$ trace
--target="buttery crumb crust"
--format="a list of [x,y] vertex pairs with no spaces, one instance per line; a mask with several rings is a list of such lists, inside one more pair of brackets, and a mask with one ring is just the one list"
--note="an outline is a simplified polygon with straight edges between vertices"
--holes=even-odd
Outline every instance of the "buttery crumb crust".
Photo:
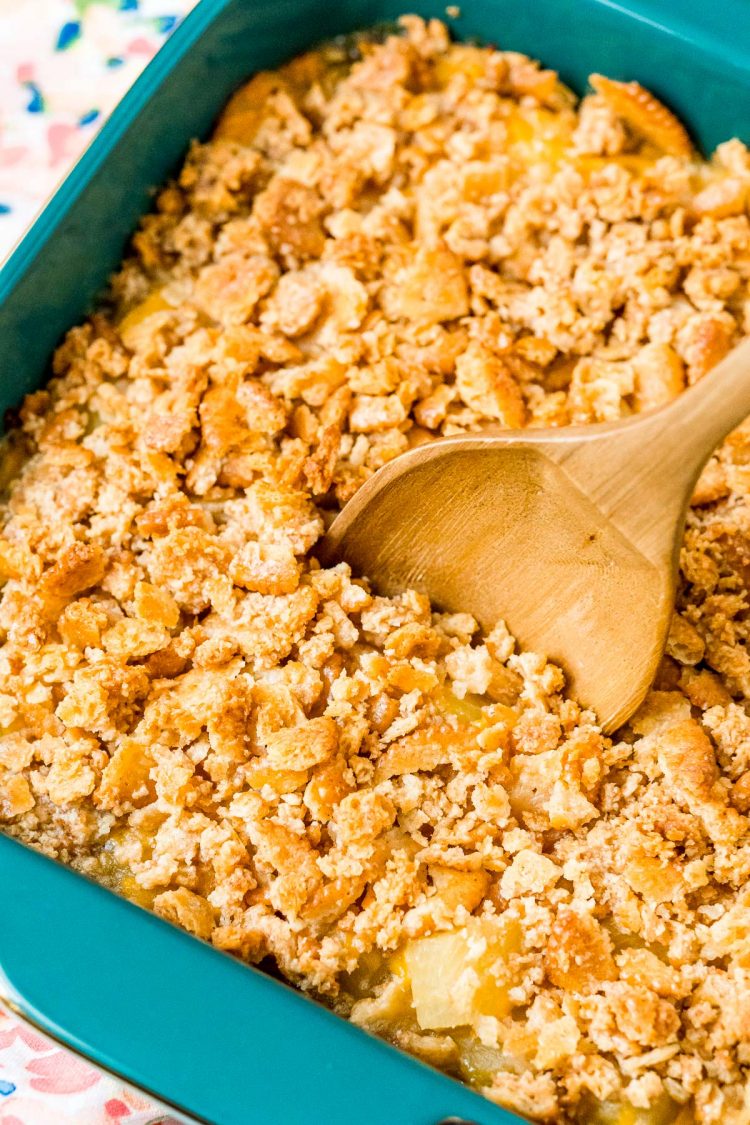
[[[0,552],[0,817],[5,831],[115,888],[218,947],[253,963],[271,957],[284,975],[356,1021],[482,1088],[491,1099],[541,1121],[737,1123],[750,1121],[750,820],[750,667],[747,586],[750,575],[750,427],[740,427],[713,457],[698,484],[683,543],[678,603],[659,680],[634,720],[610,740],[566,693],[561,670],[517,647],[502,623],[486,636],[468,614],[439,614],[415,591],[384,599],[344,565],[322,570],[313,551],[327,523],[374,471],[414,444],[487,426],[558,426],[608,420],[664,404],[705,374],[750,327],[750,155],[734,140],[702,162],[680,123],[642,87],[593,76],[594,92],[578,103],[552,72],[513,52],[450,44],[444,25],[404,17],[400,34],[323,49],[254,79],[234,96],[208,144],[194,143],[178,179],[160,192],[100,313],[70,332],[54,358],[54,378],[23,402],[3,453]],[[507,941],[507,1005],[459,1030],[425,1030],[414,1017],[394,955],[422,936],[459,931]]]

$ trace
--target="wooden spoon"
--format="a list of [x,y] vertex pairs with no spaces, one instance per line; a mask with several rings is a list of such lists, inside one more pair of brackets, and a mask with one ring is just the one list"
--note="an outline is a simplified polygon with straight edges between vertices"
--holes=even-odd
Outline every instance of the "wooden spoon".
[[673,605],[678,558],[688,504],[700,471],[716,445],[750,413],[750,339],[735,348],[706,378],[665,407],[615,423],[563,429],[487,432],[445,438],[413,449],[384,466],[363,486],[334,521],[321,547],[325,563],[345,559],[356,573],[367,575],[380,593],[391,595],[410,587],[426,593],[440,610],[471,612],[486,631],[503,618],[524,649],[541,652],[564,668],[572,696],[596,712],[604,730],[611,731],[628,719],[642,701],[654,677],[666,641]]

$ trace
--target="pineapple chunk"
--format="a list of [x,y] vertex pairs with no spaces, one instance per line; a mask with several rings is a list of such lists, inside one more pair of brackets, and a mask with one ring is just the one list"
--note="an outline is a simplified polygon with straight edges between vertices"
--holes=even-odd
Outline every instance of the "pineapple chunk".
[[408,981],[408,972],[406,960],[405,951],[402,949],[390,957],[387,963],[389,969],[394,976],[404,981]]
[[147,909],[153,909],[153,904],[156,893],[155,890],[141,886],[132,875],[126,874],[121,878],[120,893],[132,902]]
[[510,960],[522,948],[521,929],[516,919],[503,918],[495,919],[473,919],[461,930],[439,934],[409,942],[404,952],[407,973],[411,983],[413,1001],[419,1026],[425,1030],[471,1025],[482,1016],[504,1017],[513,1007],[507,992],[516,979]]
[[458,1051],[458,1059],[461,1076],[474,1087],[479,1088],[492,1086],[494,1077],[499,1072],[505,1072],[517,1069],[517,1061],[499,1049],[484,1045],[472,1031],[454,1036]]
[[686,1125],[694,1119],[689,1108],[680,1106],[665,1094],[648,1108],[637,1108],[628,1102],[612,1101],[589,1101],[579,1119],[589,1125],[679,1125]]
[[379,951],[372,950],[361,955],[355,969],[351,972],[344,975],[341,982],[345,992],[355,1000],[360,1000],[370,998],[377,987],[389,974],[403,980],[405,975],[393,971],[392,966],[393,957],[387,962]]
[[443,933],[414,941],[406,948],[405,957],[411,983],[413,1000],[419,1025],[423,1030],[455,1027],[471,1023],[472,1002],[479,983],[475,967],[468,962],[468,944],[463,931],[452,933]]
[[156,313],[166,311],[172,307],[165,297],[162,288],[156,288],[149,293],[144,300],[131,309],[120,322],[118,327],[121,338],[127,347],[135,347],[138,342],[137,331],[148,317]]
[[444,88],[457,76],[463,76],[471,83],[475,83],[481,80],[486,74],[490,53],[488,49],[466,44],[453,44],[445,52],[436,59],[434,66],[434,72],[436,84],[439,88]]
[[486,708],[492,701],[487,697],[469,693],[463,699],[459,699],[448,686],[444,685],[433,693],[433,697],[441,713],[455,716],[461,723],[472,724],[487,724],[489,718]]
[[98,854],[94,876],[104,886],[140,906],[152,910],[154,898],[159,891],[144,887],[138,882],[127,863],[116,857],[115,852],[119,845],[139,843],[142,852],[150,854],[152,841],[143,829],[139,830],[128,827],[114,830]]
[[540,107],[513,108],[507,119],[507,142],[511,154],[520,159],[524,165],[530,164],[555,166],[563,156],[571,140],[573,119],[563,116]]

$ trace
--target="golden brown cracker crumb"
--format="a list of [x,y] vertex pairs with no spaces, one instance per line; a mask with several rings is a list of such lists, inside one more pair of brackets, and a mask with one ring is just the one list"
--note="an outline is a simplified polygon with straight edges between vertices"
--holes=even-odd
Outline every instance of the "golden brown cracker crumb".
[[42,587],[44,591],[54,597],[69,598],[99,584],[104,575],[105,561],[101,546],[97,544],[86,544],[78,542],[66,549],[54,564],[43,576]]
[[610,107],[637,133],[642,134],[665,152],[678,156],[691,156],[692,146],[686,131],[680,121],[648,91],[636,82],[619,82],[594,73],[590,79],[592,85]]
[[570,909],[566,909],[559,912],[553,924],[547,944],[544,963],[546,975],[554,986],[573,993],[590,991],[602,982],[616,979],[616,970],[611,951],[611,942],[604,930],[590,915]]
[[155,912],[164,918],[181,926],[198,937],[208,940],[214,928],[214,913],[209,903],[203,898],[183,886],[174,890],[165,891],[155,897],[153,907]]
[[297,770],[306,769],[327,761],[335,752],[338,745],[338,733],[335,722],[329,718],[324,716],[319,718],[309,719],[298,727],[284,728],[267,736],[266,745],[268,759],[273,767]]

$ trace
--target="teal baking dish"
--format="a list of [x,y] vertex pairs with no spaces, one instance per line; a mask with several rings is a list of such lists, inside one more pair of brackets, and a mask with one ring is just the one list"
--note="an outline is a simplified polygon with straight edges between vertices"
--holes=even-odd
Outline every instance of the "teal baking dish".
[[[0,993],[31,1021],[83,1054],[194,1117],[218,1125],[246,1125],[253,1122],[303,1125],[436,1125],[447,1117],[488,1125],[519,1120],[465,1088],[356,1029],[261,972],[246,967],[19,844],[0,835]],[[132,89],[0,273],[0,404],[5,410],[43,382],[50,354],[65,329],[85,315],[115,265],[153,190],[171,172],[192,137],[204,135],[232,89],[256,69],[275,65],[320,39],[395,17],[405,8],[445,18],[443,5],[427,0],[202,0]],[[750,140],[750,2],[729,0],[713,6],[688,0],[465,0],[461,14],[449,20],[457,37],[477,37],[538,56],[580,91],[590,71],[639,80],[678,110],[704,151],[734,134]]]

